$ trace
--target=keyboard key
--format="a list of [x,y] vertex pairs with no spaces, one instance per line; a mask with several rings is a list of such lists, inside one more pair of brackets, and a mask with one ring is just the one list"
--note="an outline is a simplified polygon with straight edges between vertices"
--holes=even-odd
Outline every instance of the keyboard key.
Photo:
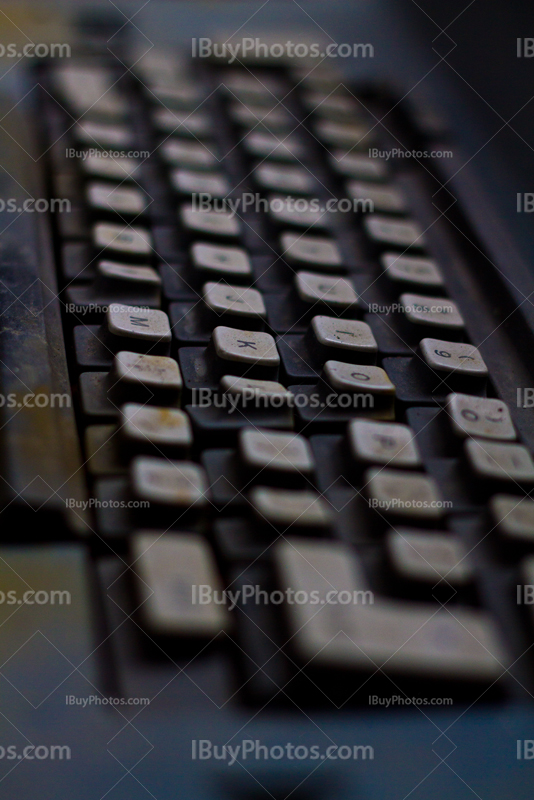
[[242,145],[249,156],[263,159],[268,158],[276,161],[291,162],[298,161],[303,158],[305,154],[302,142],[294,136],[285,137],[282,135],[279,137],[274,134],[258,131],[252,131],[243,138]]
[[278,408],[282,405],[289,404],[293,399],[293,394],[280,383],[274,381],[262,380],[257,380],[229,375],[226,375],[221,378],[220,385],[223,392],[246,402],[256,400],[263,405],[272,401]]
[[228,363],[229,371],[232,364],[240,364],[246,366],[257,366],[275,368],[279,366],[280,360],[274,339],[270,334],[254,331],[238,330],[224,326],[219,326],[214,329],[212,336],[212,343],[217,357]]
[[282,234],[280,239],[282,255],[287,262],[295,266],[312,268],[319,267],[324,270],[338,270],[342,265],[342,256],[336,243],[328,239],[306,234],[287,233]]
[[139,161],[130,157],[124,156],[103,157],[96,154],[88,154],[80,163],[82,170],[89,176],[109,180],[124,181],[136,179],[136,173],[140,165]]
[[[378,186],[373,184],[360,181],[348,181],[346,188],[348,196],[359,203],[364,204],[361,210],[366,211],[367,210],[395,214],[402,214],[407,212],[407,204],[405,196],[396,188],[390,185],[384,185]],[[370,205],[369,210],[366,205]],[[360,210],[358,206],[356,210]]]
[[324,144],[329,147],[344,148],[342,147],[364,149],[368,148],[375,139],[374,132],[371,131],[371,124],[362,121],[347,123],[328,120],[319,120],[314,127],[315,133],[318,139]]
[[437,372],[456,373],[461,376],[466,376],[478,378],[486,378],[488,374],[486,365],[476,347],[469,344],[445,341],[436,339],[426,338],[421,341],[419,346],[425,362],[431,369]]
[[100,122],[87,120],[83,120],[74,126],[73,133],[77,140],[89,147],[99,147],[103,149],[125,149],[130,147],[133,143],[133,134],[129,127],[125,125]]
[[422,461],[413,430],[408,425],[376,422],[365,420],[351,420],[348,429],[348,441],[351,453],[354,459],[361,463],[376,464],[398,468],[422,468]]
[[178,84],[173,80],[173,85],[157,84],[150,86],[146,93],[150,102],[160,102],[163,106],[177,110],[188,111],[194,111],[202,102],[204,98],[204,93],[200,86],[193,82],[182,82]]
[[127,110],[126,100],[115,86],[116,80],[112,71],[100,66],[92,65],[70,64],[57,67],[53,70],[54,84],[63,99],[77,118],[87,114],[91,116],[95,115],[116,118],[124,116]]
[[463,329],[464,325],[463,317],[454,302],[447,299],[405,293],[400,296],[400,302],[403,307],[405,317],[410,323],[431,328],[442,328],[457,331]]
[[155,392],[162,390],[179,393],[182,388],[182,378],[178,364],[174,359],[165,356],[147,355],[126,351],[116,353],[113,364],[112,383],[118,382],[127,388],[141,385]]
[[387,252],[381,255],[380,260],[386,276],[391,280],[400,284],[411,284],[416,286],[421,289],[430,289],[439,288],[444,285],[443,278],[437,265],[433,260],[414,256],[410,257],[394,253]]
[[534,546],[534,500],[525,497],[521,498],[517,496],[500,494],[490,498],[490,509],[494,525],[498,528],[499,533],[509,540],[530,547]]
[[194,594],[201,586],[210,587],[212,592],[220,596],[222,585],[211,549],[206,540],[198,534],[151,531],[140,531],[132,537],[132,570],[137,579],[137,589],[141,602],[139,607],[144,627],[154,636],[191,638],[207,642],[230,627],[230,619],[225,605],[215,603],[213,599],[208,602],[193,602]]
[[229,279],[237,277],[252,277],[252,271],[251,261],[246,251],[233,247],[195,242],[191,248],[191,256],[194,268],[205,272],[218,274]]
[[[307,666],[326,669],[351,669],[373,675],[380,668],[387,674],[437,679],[477,681],[491,683],[501,676],[506,658],[492,621],[483,611],[455,608],[455,614],[437,610],[435,605],[373,597],[365,580],[361,563],[355,552],[344,543],[299,539],[295,538],[278,542],[273,549],[281,591],[303,592],[310,599],[308,603],[287,603],[285,609],[299,662]],[[353,604],[334,602],[339,592],[339,597],[354,597]]]
[[128,403],[121,407],[121,434],[128,443],[142,446],[148,443],[163,448],[182,449],[186,450],[192,446],[193,440],[191,425],[189,418],[185,412],[175,408],[150,406],[133,403]]
[[111,334],[119,337],[141,339],[147,342],[166,342],[171,341],[172,337],[168,316],[165,312],[155,309],[142,309],[132,306],[115,305],[109,308],[107,314],[107,323],[108,329]]
[[334,310],[340,312],[353,309],[359,305],[359,299],[353,286],[349,279],[301,271],[295,275],[295,284],[298,295],[303,302],[316,306],[320,304],[325,305]]
[[225,283],[207,282],[203,287],[203,299],[208,309],[218,316],[234,316],[240,319],[244,324],[253,320],[262,321],[266,316],[266,310],[261,293],[254,289],[232,286]]
[[376,159],[373,159],[361,153],[352,152],[348,152],[344,150],[336,150],[332,153],[328,154],[329,163],[334,170],[344,177],[349,177],[361,180],[369,180],[378,181],[385,180],[388,175],[388,170],[385,163]]
[[330,386],[338,392],[346,392],[350,393],[363,392],[394,399],[395,389],[386,372],[380,367],[347,363],[331,360],[324,364],[324,375]]
[[417,223],[410,220],[393,220],[386,216],[376,214],[365,217],[363,220],[364,229],[368,237],[378,246],[382,246],[404,248],[423,248],[426,243],[422,229]]
[[253,129],[257,127],[263,127],[272,132],[279,132],[290,129],[296,126],[297,121],[290,113],[280,106],[270,108],[259,105],[247,104],[246,105],[240,102],[230,103],[228,111],[230,117],[235,123],[244,127]]
[[323,118],[343,122],[349,117],[357,117],[362,115],[363,108],[353,97],[343,94],[333,94],[321,92],[314,92],[312,93],[305,93],[302,98],[302,101],[308,110]]
[[331,521],[331,512],[330,507],[322,497],[313,491],[305,490],[298,491],[264,487],[256,487],[251,490],[249,497],[252,507],[258,517],[274,527],[286,529],[290,527],[315,528],[327,529]]
[[143,213],[147,206],[147,198],[143,191],[134,187],[120,186],[115,186],[105,183],[92,182],[87,185],[86,192],[86,196],[89,207],[98,211],[102,210],[110,212],[114,212],[120,215],[128,215],[137,216]]
[[473,580],[473,571],[465,549],[460,541],[449,533],[445,534],[434,531],[419,531],[402,528],[397,531],[389,530],[386,536],[386,548],[391,567],[400,578],[412,582],[422,582],[435,585],[441,582],[455,586],[465,585]]
[[152,267],[123,264],[106,260],[102,260],[97,263],[96,270],[98,276],[109,281],[116,281],[120,283],[138,284],[144,287],[161,287],[161,279],[158,273]]
[[173,134],[177,136],[200,137],[208,137],[212,129],[212,123],[208,116],[201,112],[182,112],[174,111],[164,108],[158,108],[153,112],[152,119],[155,128],[167,134]]
[[213,170],[217,168],[218,164],[215,154],[208,146],[198,142],[182,141],[178,139],[168,139],[160,146],[159,151],[163,159],[168,163],[178,167],[197,169]]
[[176,169],[171,171],[170,176],[171,185],[178,193],[188,195],[205,193],[218,198],[222,198],[229,194],[231,190],[231,186],[228,180],[224,174],[215,172],[208,173],[204,172],[197,172],[185,169]]
[[477,477],[484,479],[509,482],[518,484],[525,483],[530,484],[534,483],[534,463],[528,449],[520,444],[499,443],[483,440],[469,439],[464,442],[465,453],[470,467]]
[[446,410],[451,419],[451,424],[455,434],[463,438],[470,437],[499,440],[516,440],[516,434],[509,410],[505,403],[496,399],[484,398],[462,394],[450,394],[447,398]]
[[238,446],[241,459],[247,468],[254,471],[273,470],[286,473],[311,473],[314,467],[313,454],[307,439],[297,434],[289,433],[283,433],[247,428],[243,428],[238,434]]
[[[314,228],[323,228],[328,227],[330,221],[327,211],[315,201],[314,206],[301,198],[297,199],[291,196],[273,195],[268,195],[269,215],[273,223],[282,226],[294,226],[307,229]],[[301,206],[304,201],[304,207]]]
[[195,463],[183,461],[172,461],[150,456],[140,456],[132,460],[130,474],[132,488],[136,497],[158,505],[173,506],[184,508],[204,508],[209,502],[209,492],[206,477],[203,469]]
[[324,356],[323,361],[332,358],[360,363],[374,363],[378,349],[376,341],[370,328],[366,323],[354,320],[341,320],[336,317],[316,316],[312,319],[310,332],[315,338],[314,344],[318,346],[317,350],[319,355]]
[[273,190],[281,192],[287,192],[291,194],[310,194],[317,188],[317,184],[313,174],[302,166],[279,165],[275,163],[270,163],[266,162],[259,165],[254,169],[254,177],[259,186],[265,190]]
[[234,238],[239,236],[241,232],[241,224],[239,218],[232,212],[228,211],[206,210],[198,210],[189,205],[183,204],[179,210],[179,215],[181,222],[185,229],[192,233],[196,234],[227,238]]
[[144,257],[151,256],[152,252],[152,241],[150,232],[146,229],[134,226],[125,227],[119,224],[101,222],[96,224],[93,229],[93,242],[95,247],[99,250],[108,250],[121,255]]
[[416,520],[432,520],[436,521],[442,518],[444,513],[441,495],[434,479],[422,474],[414,474],[398,470],[379,468],[371,468],[364,474],[365,489],[369,498],[370,507],[377,509],[381,515],[389,515]]

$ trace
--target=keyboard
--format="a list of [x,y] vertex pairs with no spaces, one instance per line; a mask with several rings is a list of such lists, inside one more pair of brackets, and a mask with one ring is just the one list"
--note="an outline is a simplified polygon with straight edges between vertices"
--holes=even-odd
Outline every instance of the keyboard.
[[[44,156],[50,230],[42,233],[42,264],[29,264],[22,285],[18,252],[2,286],[25,306],[6,310],[4,386],[32,375],[31,386],[45,387],[10,410],[4,512],[12,525],[46,521],[33,532],[36,573],[69,588],[77,602],[64,619],[79,652],[78,673],[117,703],[149,696],[151,711],[184,720],[195,761],[213,725],[227,743],[267,714],[271,726],[336,713],[347,723],[397,705],[397,721],[408,723],[423,705],[426,719],[438,720],[443,707],[505,709],[531,698],[534,564],[534,428],[528,402],[521,402],[516,387],[528,385],[530,338],[526,308],[508,321],[514,298],[505,274],[485,257],[462,209],[447,196],[436,162],[404,157],[398,147],[421,151],[452,152],[455,143],[434,119],[381,83],[348,84],[332,67],[197,59],[156,48],[142,55],[128,44],[120,62],[98,47],[62,63],[45,60],[37,64],[39,139]],[[242,751],[236,758],[245,771],[227,784],[236,796],[251,791],[246,776],[284,799],[310,773],[297,762],[291,774],[250,764]],[[141,710],[125,706],[121,723],[136,740],[107,750],[126,770],[138,764],[139,733],[131,722]],[[16,579],[3,569],[7,587]]]

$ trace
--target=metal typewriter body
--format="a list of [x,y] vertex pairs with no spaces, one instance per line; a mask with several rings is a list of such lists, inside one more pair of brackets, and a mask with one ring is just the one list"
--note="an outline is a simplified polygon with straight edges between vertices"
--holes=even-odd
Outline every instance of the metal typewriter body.
[[[369,522],[350,486],[369,485],[374,461],[356,458],[365,445],[363,429],[354,427],[350,446],[345,415],[306,418],[305,406],[289,415],[282,404],[271,428],[282,433],[309,427],[315,487],[336,510],[327,535],[319,511],[305,524],[306,560],[336,568],[343,588],[361,588],[353,576],[342,582],[344,554],[354,548],[376,594],[422,603],[423,590],[384,588],[387,526],[443,529],[473,552],[474,577],[452,608],[491,615],[505,658],[497,678],[479,653],[466,682],[457,663],[454,682],[445,674],[396,673],[360,689],[376,670],[342,669],[328,662],[299,683],[306,640],[280,658],[275,644],[299,634],[290,609],[256,607],[229,622],[215,612],[206,623],[217,641],[185,642],[184,630],[154,635],[154,618],[143,617],[142,582],[150,573],[128,565],[152,543],[131,538],[134,529],[193,531],[209,544],[226,585],[283,589],[282,573],[292,568],[291,552],[273,553],[261,525],[262,509],[271,512],[273,496],[254,498],[254,518],[242,496],[217,481],[255,480],[255,444],[238,438],[235,414],[209,416],[193,406],[193,389],[217,389],[228,368],[213,367],[237,337],[258,347],[256,334],[273,336],[281,359],[278,372],[267,359],[253,379],[280,381],[298,395],[301,387],[318,387],[332,349],[313,350],[328,328],[314,328],[295,301],[294,265],[273,271],[253,216],[227,243],[252,255],[252,279],[226,283],[260,292],[267,322],[238,327],[233,314],[217,349],[191,294],[207,283],[206,251],[188,256],[190,243],[228,246],[215,232],[208,240],[175,216],[184,196],[170,184],[171,165],[157,157],[153,175],[147,167],[140,184],[155,202],[135,223],[158,238],[146,260],[162,279],[156,290],[147,272],[141,294],[125,292],[125,305],[137,311],[112,317],[92,307],[94,274],[80,278],[76,270],[94,262],[94,225],[116,223],[73,190],[75,212],[64,216],[0,211],[1,393],[72,395],[74,401],[62,407],[0,409],[4,536],[0,555],[1,591],[70,591],[69,605],[0,605],[1,743],[7,747],[68,745],[70,759],[0,760],[0,782],[10,796],[101,798],[223,798],[349,797],[370,799],[479,797],[488,800],[531,798],[532,768],[524,742],[534,739],[532,617],[516,601],[529,549],[497,526],[487,507],[492,494],[518,495],[522,488],[489,490],[477,470],[477,454],[465,454],[450,418],[435,417],[449,395],[412,371],[414,359],[425,360],[417,335],[393,339],[369,309],[350,310],[351,289],[368,304],[394,303],[402,292],[390,286],[379,268],[379,253],[388,249],[374,241],[361,216],[340,221],[327,238],[339,247],[345,269],[325,273],[312,265],[298,298],[320,304],[322,317],[339,318],[331,297],[319,300],[314,275],[343,278],[341,320],[367,324],[379,351],[336,364],[357,364],[366,382],[378,363],[396,387],[395,420],[414,428],[422,460],[397,473],[427,475],[461,510],[435,522],[388,517]],[[425,81],[426,95],[410,88],[435,62],[407,29],[395,36],[399,49],[370,62],[351,63],[347,86],[379,118],[396,106],[380,130],[376,147],[453,151],[453,158],[391,163],[391,183],[410,200],[408,216],[424,229],[429,247],[404,254],[434,260],[443,279],[432,291],[412,279],[403,293],[455,302],[466,334],[438,326],[428,357],[472,356],[477,347],[490,378],[455,369],[452,391],[507,404],[521,445],[534,449],[532,410],[517,404],[517,389],[534,386],[532,305],[527,299],[534,290],[528,225],[505,202],[511,173],[493,145],[470,162],[484,128],[439,71]],[[123,402],[147,403],[146,395],[124,393],[102,412],[102,381],[93,377],[112,370],[118,384],[122,373],[113,355],[137,345],[155,306],[167,312],[173,332],[170,342],[162,319],[154,329],[158,355],[175,359],[181,367],[182,401],[176,401],[176,385],[165,386],[160,405],[187,408],[194,432],[164,452],[204,470],[213,493],[209,509],[176,524],[157,495],[166,478],[160,472],[150,493],[147,464],[127,479],[108,451],[99,466],[94,462]],[[64,147],[84,148],[79,140],[54,145],[65,119],[62,107],[54,108],[54,87],[47,64],[3,79],[1,197],[58,197],[54,181],[64,163],[65,184],[84,164],[61,160]],[[371,748],[374,756],[355,759],[264,758],[202,759],[194,749],[202,739],[220,747],[257,741],[270,752],[281,744],[324,752],[330,745]],[[348,24],[358,25],[358,40],[387,44],[398,21],[392,8],[385,27],[379,6],[368,12],[318,8],[309,10],[340,41]],[[188,10],[185,31],[179,6],[160,4],[143,19],[144,31],[163,45],[204,34],[205,12]],[[134,149],[152,149],[158,128],[146,124],[153,110],[134,74],[127,73],[124,93],[136,133]],[[209,140],[232,151],[242,130],[230,117],[228,94],[218,88],[208,104]],[[344,197],[349,177],[334,170],[323,145],[306,133],[310,173]],[[137,480],[138,498],[149,497],[159,517],[81,508],[90,497],[115,503],[131,497],[125,482]],[[453,697],[452,707],[382,707],[369,701],[372,694]],[[225,172],[239,183],[258,156],[239,145]],[[194,75],[209,94],[225,81],[224,66],[202,63]],[[150,698],[149,705],[70,704],[67,697]],[[270,244],[277,250],[280,234],[304,229],[275,217],[266,221]],[[266,27],[298,23],[299,15],[278,3]],[[311,482],[275,474],[270,489],[309,490]],[[378,385],[378,423],[392,423],[388,392]],[[113,233],[105,259],[118,264],[145,264],[143,250],[131,261],[113,248]],[[210,9],[214,27],[237,28],[228,12]],[[298,116],[306,113],[302,88],[289,106]],[[308,474],[309,451],[302,446],[298,471]],[[275,495],[272,527],[283,512],[283,497]],[[291,71],[274,69],[271,76],[290,86]],[[270,416],[261,410],[252,427],[266,430]],[[198,570],[195,541],[183,561]],[[186,490],[198,489],[198,473],[188,473]],[[339,474],[349,475],[348,486],[329,488]],[[97,169],[84,185],[108,180]],[[218,585],[201,553],[205,579]],[[101,336],[113,352],[90,347]],[[66,303],[88,309],[68,315]],[[436,608],[450,600],[437,592]],[[430,106],[439,94],[439,117]],[[407,92],[413,102],[396,104]]]

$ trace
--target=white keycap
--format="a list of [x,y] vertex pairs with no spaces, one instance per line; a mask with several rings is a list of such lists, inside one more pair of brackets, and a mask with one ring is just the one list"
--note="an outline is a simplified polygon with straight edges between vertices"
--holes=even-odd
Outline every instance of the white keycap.
[[56,67],[53,72],[54,83],[60,95],[77,117],[87,114],[115,117],[123,116],[127,109],[126,99],[121,95],[119,89],[114,86],[116,80],[112,72],[104,67],[93,65],[70,64]]
[[187,229],[195,233],[212,235],[233,238],[238,236],[241,232],[241,226],[239,218],[232,211],[203,210],[199,210],[185,204],[180,207],[179,212],[182,225]]
[[106,260],[102,260],[97,263],[96,271],[99,276],[108,280],[147,285],[158,288],[161,284],[161,279],[158,273],[152,267],[146,266],[127,265]]
[[428,327],[444,328],[456,331],[461,330],[464,326],[464,320],[457,306],[453,301],[446,299],[406,293],[400,296],[400,300],[406,319],[414,325],[422,325]]
[[443,502],[437,485],[434,479],[422,474],[413,474],[398,470],[379,468],[371,468],[364,474],[364,483],[369,499],[370,506],[377,509],[381,515],[393,514],[405,518],[436,520],[443,516]]
[[165,312],[155,309],[143,309],[133,306],[117,305],[110,306],[107,313],[107,324],[109,332],[113,335],[121,337],[140,339],[153,342],[164,342],[171,341],[172,336],[168,317]]
[[493,521],[500,533],[509,538],[530,545],[534,543],[534,500],[524,497],[500,494],[490,498],[490,509]]
[[218,165],[217,159],[214,152],[206,145],[199,142],[189,141],[184,141],[177,139],[167,139],[159,149],[162,157],[167,163],[185,168],[210,169],[216,169]]
[[173,134],[180,136],[202,137],[210,134],[212,126],[209,117],[201,112],[184,112],[174,111],[164,108],[157,108],[153,113],[152,118],[154,126],[159,130],[167,134]]
[[80,162],[81,168],[87,175],[104,179],[122,181],[135,179],[137,171],[140,165],[139,161],[133,158],[126,156],[103,157],[102,155],[90,154]]
[[372,180],[377,181],[384,180],[388,174],[388,170],[385,163],[377,159],[373,159],[361,153],[340,150],[336,150],[329,155],[329,161],[332,168],[341,175],[361,180]]
[[395,394],[395,387],[384,370],[376,366],[349,364],[344,362],[329,360],[324,364],[324,375],[330,386],[338,392],[365,392],[375,395],[385,396],[393,398]]
[[144,228],[133,226],[129,226],[125,227],[120,224],[100,222],[96,224],[93,229],[93,242],[95,247],[100,250],[108,250],[127,255],[148,256],[152,255],[152,241],[150,232]]
[[[362,566],[354,550],[342,542],[291,538],[279,542],[272,548],[281,591],[302,592],[309,602],[286,604],[284,609],[290,626],[291,637],[300,663],[321,668],[349,668],[373,675],[379,668],[390,674],[426,678],[458,679],[491,683],[500,677],[506,665],[506,657],[494,626],[487,614],[476,609],[455,608],[454,614],[438,610],[436,605],[384,599],[372,595],[364,578]],[[347,604],[346,598],[354,600]]]
[[364,229],[369,237],[378,244],[404,248],[414,247],[415,248],[423,248],[426,243],[422,228],[415,222],[408,220],[393,220],[386,216],[376,214],[367,216],[363,220]]
[[219,273],[230,278],[240,276],[246,277],[252,275],[252,268],[249,256],[243,249],[220,245],[212,245],[198,242],[193,244],[190,251],[194,267],[208,272]]
[[447,396],[446,411],[450,417],[453,430],[456,435],[463,437],[474,437],[501,440],[516,440],[516,434],[509,410],[505,403],[497,399],[485,398],[463,394],[451,394]]
[[[349,181],[346,187],[348,196],[353,199],[363,204],[370,204],[370,212],[377,211],[385,213],[403,213],[407,211],[407,205],[406,198],[400,190],[390,185],[377,186],[373,184],[360,181]],[[367,205],[365,205],[362,210],[367,210]],[[360,210],[359,205],[356,210]]]
[[130,477],[133,491],[136,497],[156,504],[177,506],[185,508],[198,507],[204,507],[208,504],[209,490],[204,470],[195,463],[183,461],[174,461],[148,456],[137,456],[131,463]]
[[309,473],[313,471],[314,465],[313,453],[307,440],[298,434],[290,433],[284,433],[248,428],[242,428],[239,433],[238,440],[238,445],[240,456],[246,466],[254,470],[274,470],[286,473]]
[[376,341],[369,326],[364,322],[352,320],[343,320],[335,317],[321,316],[314,316],[311,324],[312,330],[319,345],[330,348],[334,351],[344,351],[348,355],[354,355],[354,360],[358,362],[358,357],[364,356],[367,360],[372,360],[378,350]]
[[146,93],[150,102],[159,102],[166,107],[178,110],[188,110],[192,111],[199,106],[202,102],[204,94],[199,85],[193,82],[183,82],[178,85],[173,81],[173,85],[157,84],[150,86]]
[[396,423],[391,424],[364,420],[351,420],[348,429],[348,439],[351,452],[354,458],[359,462],[379,464],[394,467],[418,468],[422,466],[422,461],[413,430],[409,426]]
[[[137,579],[137,589],[140,599],[139,612],[146,627],[152,635],[170,637],[190,637],[208,641],[230,627],[230,619],[225,605],[215,603],[214,597],[221,596],[222,586],[213,554],[206,540],[198,534],[154,531],[140,531],[132,537],[132,570]],[[209,602],[198,602],[199,590],[202,586],[210,587],[212,594]]]
[[434,585],[438,584],[456,586],[465,585],[473,579],[473,570],[467,555],[467,551],[459,540],[450,533],[445,534],[434,531],[421,531],[401,528],[397,531],[389,530],[386,536],[386,549],[393,568],[398,575],[406,580],[425,582]]
[[352,96],[341,94],[331,94],[328,92],[314,92],[312,93],[305,93],[302,98],[302,101],[309,110],[319,116],[344,121],[349,117],[360,116],[363,110],[362,106]]
[[306,234],[296,234],[287,232],[281,235],[281,243],[282,255],[287,262],[296,266],[303,266],[311,268],[317,266],[324,270],[330,269],[336,272],[342,265],[342,256],[336,243],[328,239]]
[[229,285],[225,283],[207,282],[202,288],[203,298],[207,308],[219,316],[228,314],[244,318],[243,322],[251,318],[261,320],[266,317],[266,311],[262,296],[258,290]]
[[170,176],[170,180],[173,187],[176,191],[182,194],[201,194],[205,193],[215,197],[223,198],[230,193],[231,186],[228,180],[223,174],[214,172],[210,173],[193,171],[184,169],[176,169],[171,171]]
[[292,136],[285,137],[282,133],[279,137],[270,133],[258,131],[253,131],[243,138],[242,145],[249,155],[258,158],[267,158],[287,162],[297,161],[304,157],[304,148],[300,140]]
[[270,194],[268,197],[269,215],[274,224],[289,226],[293,225],[307,229],[312,228],[325,228],[330,224],[329,215],[325,208],[316,201],[314,205],[302,198],[296,198],[289,196]]
[[336,310],[345,310],[358,305],[359,299],[351,282],[345,278],[301,271],[295,275],[295,284],[298,295],[303,302],[311,304],[323,303]]
[[221,87],[227,89],[232,93],[245,92],[253,94],[267,95],[271,97],[282,96],[284,91],[276,77],[263,74],[258,76],[250,72],[237,69],[230,69],[225,71],[222,82]]
[[117,381],[127,385],[142,385],[154,391],[161,390],[180,391],[182,387],[182,379],[180,370],[176,361],[170,357],[140,354],[127,351],[120,351],[115,355],[113,367],[113,382]]
[[131,146],[133,142],[133,136],[131,130],[125,125],[82,120],[74,126],[73,133],[77,140],[90,147],[99,147],[103,149],[125,149]]
[[331,521],[331,512],[330,507],[322,497],[313,491],[305,490],[286,490],[260,486],[252,489],[250,493],[250,502],[258,517],[277,527],[288,527],[293,526],[327,528]]
[[217,326],[212,333],[212,339],[216,355],[225,361],[269,367],[278,367],[280,360],[274,338],[269,334],[263,332],[240,330],[224,326]]
[[470,344],[451,342],[429,338],[422,339],[419,346],[424,360],[432,370],[439,372],[453,372],[459,375],[484,378],[488,375],[487,367],[476,347]]
[[246,128],[254,129],[258,126],[262,126],[271,131],[282,131],[290,129],[295,126],[295,118],[281,106],[270,108],[259,105],[247,104],[246,105],[240,102],[235,102],[230,104],[228,112],[231,119],[236,123]]
[[238,377],[229,375],[226,375],[221,378],[220,385],[223,392],[246,401],[258,400],[258,402],[272,402],[273,406],[278,407],[292,403],[294,395],[279,382]]
[[119,214],[134,215],[142,214],[145,210],[147,206],[147,198],[143,191],[133,187],[121,186],[115,186],[105,183],[92,182],[87,185],[86,194],[88,205],[94,209],[115,212]]
[[254,169],[254,177],[258,184],[264,189],[282,192],[288,192],[292,194],[307,194],[312,192],[316,186],[316,182],[312,173],[305,168],[301,166],[277,165],[279,164],[266,162],[261,164]]
[[531,455],[527,448],[518,444],[500,443],[484,440],[469,439],[464,442],[465,452],[471,468],[476,475],[481,478],[514,482],[534,483],[534,463]]
[[323,119],[317,122],[314,127],[317,138],[326,145],[338,148],[348,147],[349,148],[354,147],[360,149],[365,149],[369,148],[375,137],[370,124],[363,121],[358,121],[346,123]]
[[417,284],[426,289],[430,289],[443,286],[443,278],[437,265],[433,260],[421,257],[401,255],[387,252],[381,255],[380,260],[385,273],[389,279],[399,283],[406,283]]
[[193,438],[190,420],[186,413],[176,408],[159,407],[129,403],[121,407],[121,433],[127,440],[139,444],[148,442],[163,447],[175,447],[188,448],[193,444]]

